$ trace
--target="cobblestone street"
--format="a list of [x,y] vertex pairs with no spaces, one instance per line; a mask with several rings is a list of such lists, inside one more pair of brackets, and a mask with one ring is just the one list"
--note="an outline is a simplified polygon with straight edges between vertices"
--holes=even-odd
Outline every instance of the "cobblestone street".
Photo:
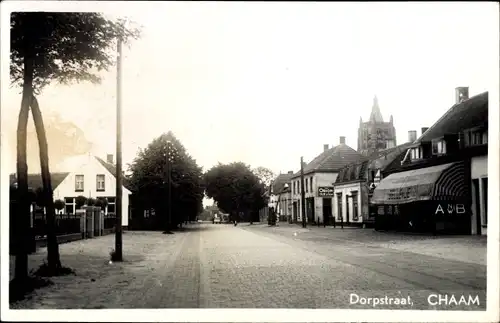
[[[125,232],[124,237],[124,254],[126,262],[109,264],[109,251],[114,245],[114,235],[60,245],[62,264],[76,270],[76,276],[56,277],[53,285],[36,291],[31,298],[11,305],[12,308],[253,308],[374,308],[373,299],[370,304],[360,304],[365,298],[411,299],[411,304],[377,304],[375,308],[439,309],[476,310],[485,308],[486,267],[479,255],[474,258],[464,256],[470,246],[475,254],[482,253],[486,259],[486,245],[466,237],[462,238],[411,237],[378,233],[368,229],[340,229],[318,228],[304,229],[295,225],[272,227],[265,225],[218,225],[204,224],[191,224],[182,232],[166,236],[158,232]],[[428,297],[432,294],[452,294],[458,299],[479,296],[480,305],[429,304]],[[38,254],[30,256],[30,266],[35,269],[43,260],[46,251],[42,248]],[[442,257],[442,243],[448,250],[448,256]],[[358,298],[350,294],[358,294],[360,301],[357,305],[349,302]],[[436,247],[437,253],[432,256],[431,244]]]

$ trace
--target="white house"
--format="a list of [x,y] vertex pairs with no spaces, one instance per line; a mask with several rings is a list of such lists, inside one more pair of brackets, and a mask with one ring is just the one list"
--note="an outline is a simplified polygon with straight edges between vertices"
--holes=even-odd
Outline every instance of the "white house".
[[[65,213],[76,214],[75,197],[82,196],[89,198],[105,197],[108,201],[108,205],[104,209],[105,214],[116,212],[116,169],[113,163],[113,155],[107,155],[107,161],[95,156],[89,155],[85,155],[72,158],[66,163],[56,169],[65,171],[51,172],[51,181],[54,200],[59,199],[65,201]],[[127,228],[129,221],[129,198],[131,191],[126,188],[126,180],[124,179],[125,184],[122,189],[122,226]],[[35,189],[42,186],[41,178],[41,174],[29,174],[28,179],[28,184],[30,188]],[[11,185],[16,181],[15,175],[11,175]]]
[[[362,156],[357,151],[345,144],[345,137],[341,136],[339,145],[329,148],[328,144],[324,145],[323,152],[315,158],[309,163],[304,166],[304,181],[305,207],[307,218],[307,222],[320,222],[329,221],[333,215],[333,208],[334,184],[338,174],[342,168],[351,163],[357,162]],[[291,182],[292,216],[294,221],[302,221],[301,194],[301,176],[300,171],[291,177]]]

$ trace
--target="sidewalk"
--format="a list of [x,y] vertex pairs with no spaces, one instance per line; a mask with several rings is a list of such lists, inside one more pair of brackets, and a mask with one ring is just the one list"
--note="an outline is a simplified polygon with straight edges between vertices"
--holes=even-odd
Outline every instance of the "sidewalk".
[[306,240],[331,240],[332,244],[336,241],[346,242],[384,248],[406,252],[437,257],[445,259],[454,260],[470,263],[486,265],[487,255],[486,250],[486,237],[482,236],[438,236],[411,234],[392,232],[379,232],[372,229],[364,229],[356,227],[345,227],[342,230],[339,225],[335,228],[326,226],[326,228],[309,225],[305,228],[296,224],[280,223],[279,226],[261,226],[260,229],[281,234],[293,236]]
[[[160,232],[125,231],[123,237],[123,251],[124,261],[119,263],[110,262],[110,252],[115,246],[114,234],[96,238],[61,244],[59,248],[62,265],[75,271],[76,275],[53,277],[48,278],[55,284],[34,291],[33,296],[11,305],[12,309],[35,308],[56,308],[60,304],[66,304],[68,308],[87,308],[91,304],[92,308],[102,308],[109,307],[110,303],[131,302],[130,297],[137,297],[138,294],[130,291],[140,291],[144,288],[143,284],[150,284],[150,272],[162,272],[164,268],[158,268],[169,262],[187,235],[181,232],[171,235],[164,235]],[[37,253],[29,256],[29,270],[36,270],[43,262],[47,255],[47,248],[40,248]],[[10,256],[10,279],[13,279],[14,263],[14,257]],[[125,295],[118,295],[125,285],[130,292]]]

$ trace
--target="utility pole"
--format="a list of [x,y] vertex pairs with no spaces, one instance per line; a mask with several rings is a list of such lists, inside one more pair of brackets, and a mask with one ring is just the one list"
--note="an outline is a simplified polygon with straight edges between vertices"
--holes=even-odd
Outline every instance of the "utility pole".
[[118,51],[117,64],[117,88],[116,125],[116,201],[115,208],[116,212],[115,245],[115,257],[114,261],[123,261],[122,244],[122,138],[121,134],[122,128],[121,119],[122,97],[122,86],[121,82],[122,76],[122,39],[118,36],[117,53]]
[[302,227],[305,228],[306,228],[306,219],[305,196],[305,189],[304,176],[303,157],[301,157],[301,166],[300,170],[301,184],[301,201],[302,221]]
[[171,200],[172,202],[171,195],[171,156],[170,156],[172,152],[171,147],[171,143],[169,140],[167,143],[167,179],[168,191],[168,195],[167,222],[167,231],[169,231],[170,233],[171,227]]

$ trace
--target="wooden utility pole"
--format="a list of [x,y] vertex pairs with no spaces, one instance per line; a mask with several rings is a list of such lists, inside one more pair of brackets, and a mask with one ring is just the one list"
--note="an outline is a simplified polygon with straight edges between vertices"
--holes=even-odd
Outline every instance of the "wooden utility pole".
[[172,226],[171,215],[171,205],[172,201],[171,194],[171,185],[172,187],[171,178],[171,157],[172,151],[171,146],[171,142],[167,142],[167,179],[168,191],[168,195],[167,222],[167,231],[170,231]]
[[122,78],[122,40],[119,36],[117,47],[118,56],[117,59],[117,86],[116,93],[117,97],[116,102],[117,102],[116,111],[116,197],[115,202],[116,219],[115,238],[115,257],[114,261],[123,261],[122,242],[122,169],[122,140],[121,136],[122,126],[121,119],[122,97],[122,86],[121,82]]
[[302,156],[301,158],[300,174],[301,180],[301,201],[302,221],[302,225],[305,229],[306,227],[306,216],[305,197],[305,191],[304,174],[303,163],[304,165],[303,158]]

